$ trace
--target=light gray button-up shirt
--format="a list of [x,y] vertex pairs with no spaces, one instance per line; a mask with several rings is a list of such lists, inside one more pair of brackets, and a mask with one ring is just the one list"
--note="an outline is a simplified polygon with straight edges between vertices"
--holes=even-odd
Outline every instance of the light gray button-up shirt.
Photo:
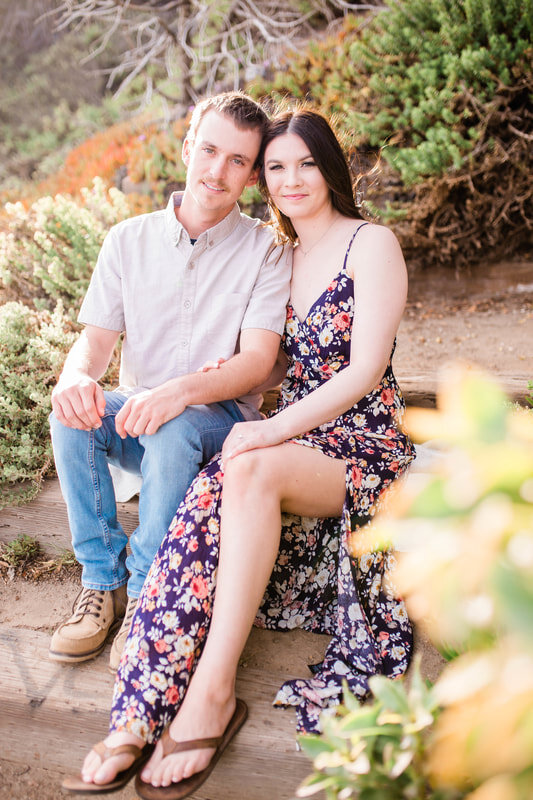
[[[259,222],[241,213],[238,205],[219,223],[201,234],[193,247],[187,232],[176,218],[173,207],[181,203],[181,192],[171,196],[166,209],[128,219],[113,227],[106,236],[78,318],[81,323],[124,332],[120,373],[120,390],[128,394],[156,387],[170,379],[198,370],[206,361],[221,357],[227,360],[238,350],[240,331],[246,329],[266,329],[281,334],[284,325],[292,260],[290,249],[272,248],[272,233]],[[249,395],[240,399],[245,417],[255,416],[262,397]]]

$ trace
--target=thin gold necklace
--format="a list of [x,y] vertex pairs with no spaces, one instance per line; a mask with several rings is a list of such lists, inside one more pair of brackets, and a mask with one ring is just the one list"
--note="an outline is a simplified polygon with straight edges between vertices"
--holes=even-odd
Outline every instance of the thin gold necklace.
[[298,246],[301,250],[305,258],[309,254],[314,247],[319,244],[326,235],[333,227],[339,219],[339,217],[336,217],[333,222],[329,225],[321,236],[306,250],[303,247],[299,239],[298,242]]

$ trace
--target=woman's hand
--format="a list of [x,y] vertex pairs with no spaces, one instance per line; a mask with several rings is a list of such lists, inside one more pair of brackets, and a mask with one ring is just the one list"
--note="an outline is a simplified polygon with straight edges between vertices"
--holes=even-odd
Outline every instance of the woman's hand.
[[280,433],[276,424],[275,417],[271,419],[236,423],[225,440],[222,450],[222,464],[244,452],[255,449],[273,446],[279,444],[284,441],[284,437]]
[[219,369],[222,364],[225,363],[225,358],[219,357],[218,359],[205,362],[197,371],[198,372],[204,373],[214,369]]

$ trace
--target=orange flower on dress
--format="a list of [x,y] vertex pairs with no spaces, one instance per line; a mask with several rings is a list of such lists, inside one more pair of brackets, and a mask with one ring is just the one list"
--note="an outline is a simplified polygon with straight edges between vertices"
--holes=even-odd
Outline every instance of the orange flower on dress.
[[179,698],[179,694],[178,690],[176,686],[171,686],[165,691],[165,696],[167,701],[170,705],[174,705],[178,702]]
[[211,506],[213,499],[213,495],[207,492],[199,496],[197,500],[197,506],[202,509],[207,509]]
[[381,398],[382,402],[386,405],[393,405],[394,401],[395,394],[393,388],[384,388],[381,393]]
[[207,581],[203,577],[199,576],[195,576],[191,582],[191,589],[195,597],[202,599],[206,598],[209,592],[208,585]]

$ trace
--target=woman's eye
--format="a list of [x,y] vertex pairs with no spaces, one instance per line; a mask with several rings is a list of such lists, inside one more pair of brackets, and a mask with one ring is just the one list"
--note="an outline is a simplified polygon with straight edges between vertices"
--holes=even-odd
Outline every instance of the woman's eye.
[[270,165],[269,167],[269,171],[273,171],[282,169],[281,165],[277,164],[273,165]]
[[314,161],[306,161],[302,163],[303,168],[304,167],[315,167],[316,165]]

